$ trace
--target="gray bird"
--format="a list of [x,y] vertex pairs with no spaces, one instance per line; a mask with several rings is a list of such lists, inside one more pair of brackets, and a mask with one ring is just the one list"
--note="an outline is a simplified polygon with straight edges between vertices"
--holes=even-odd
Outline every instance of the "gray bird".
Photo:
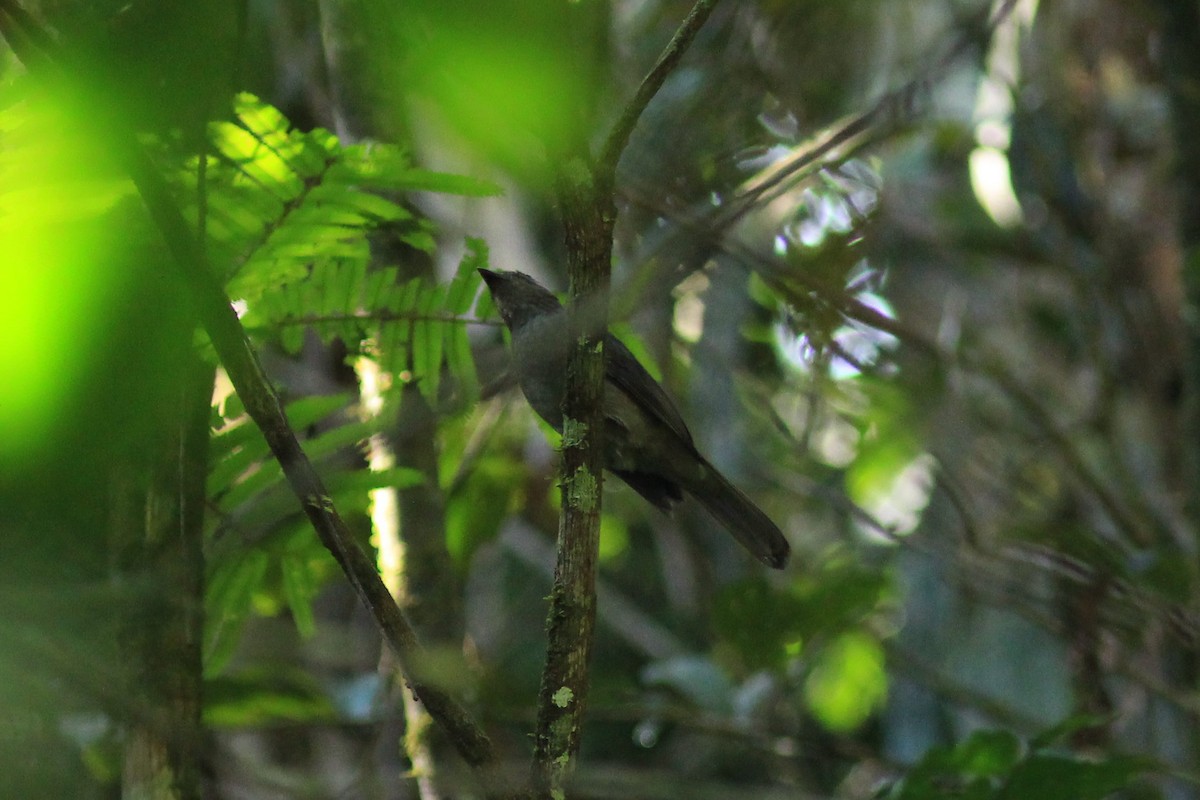
[[[766,515],[698,452],[690,433],[673,402],[624,344],[610,334],[605,337],[606,380],[604,400],[605,428],[604,466],[664,513],[683,500],[684,491],[693,496],[754,556],[771,567],[783,568],[791,549],[781,531]],[[530,406],[560,434],[568,357],[565,310],[555,296],[527,275],[519,272],[501,273],[479,270],[511,335],[513,371]]]

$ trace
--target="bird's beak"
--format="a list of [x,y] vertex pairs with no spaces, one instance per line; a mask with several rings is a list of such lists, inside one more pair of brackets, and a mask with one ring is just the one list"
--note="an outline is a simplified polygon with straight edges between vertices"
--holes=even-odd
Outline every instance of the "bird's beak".
[[495,282],[499,281],[500,275],[490,270],[482,268],[478,268],[477,270],[490,289],[495,286]]

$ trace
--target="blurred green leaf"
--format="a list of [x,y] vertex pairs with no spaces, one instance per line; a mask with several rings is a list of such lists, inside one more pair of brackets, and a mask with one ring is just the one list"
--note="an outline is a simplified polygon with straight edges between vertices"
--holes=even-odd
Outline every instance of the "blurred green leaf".
[[312,637],[316,630],[315,620],[313,615],[312,602],[318,587],[306,558],[302,557],[292,557],[285,555],[280,562],[284,598],[290,610],[297,629],[304,638]]
[[762,578],[755,578],[725,586],[714,599],[713,620],[717,633],[734,648],[750,670],[765,668],[781,669],[786,659],[788,646],[800,638],[805,609],[803,600],[792,593],[776,591]]
[[253,549],[241,552],[237,558],[225,564],[210,577],[206,593],[205,616],[206,629],[204,662],[206,675],[217,675],[224,669],[237,644],[241,629],[249,613],[254,592],[258,590],[269,568],[269,559],[265,553]]
[[1152,762],[1145,758],[1129,756],[1110,756],[1094,762],[1045,753],[1037,753],[1018,765],[998,796],[998,800],[1101,800],[1126,787],[1134,780],[1152,769]]
[[959,769],[964,775],[988,778],[1002,776],[1011,770],[1021,756],[1021,744],[1015,735],[1006,731],[980,730],[973,733],[953,750],[948,761]]
[[882,647],[876,640],[862,633],[850,632],[840,636],[829,645],[822,649],[804,685],[805,699],[816,717],[829,729],[843,732],[853,730],[862,724],[881,706],[887,695],[888,683]]
[[218,727],[250,727],[281,722],[308,722],[333,720],[336,716],[333,704],[313,679],[301,670],[281,665],[240,670],[236,673],[207,679],[204,689],[204,720],[207,725]]
[[1104,716],[1092,714],[1077,714],[1069,717],[1057,724],[1039,733],[1030,740],[1030,748],[1034,750],[1042,750],[1059,744],[1071,738],[1074,734],[1104,725],[1112,722],[1111,716]]
[[513,495],[518,490],[525,473],[521,465],[515,464],[509,459],[490,455],[480,457],[459,489],[447,498],[446,519],[446,541],[448,550],[457,563],[467,565],[478,547],[495,538],[510,506]]

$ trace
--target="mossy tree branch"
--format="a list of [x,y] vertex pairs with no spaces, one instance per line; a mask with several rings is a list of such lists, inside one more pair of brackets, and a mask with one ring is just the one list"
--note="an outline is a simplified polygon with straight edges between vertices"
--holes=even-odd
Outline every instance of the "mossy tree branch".
[[[614,213],[611,191],[601,192],[589,173],[577,159],[559,179],[558,193],[567,245],[571,295],[568,317],[571,347],[564,410],[562,450],[562,501],[555,573],[547,625],[548,649],[540,687],[532,778],[535,790],[540,796],[559,796],[578,752],[588,688],[588,672],[596,615],[596,573],[603,473],[603,388],[604,380],[603,327],[603,299],[607,297]],[[587,319],[600,319],[600,325],[585,324],[579,306],[587,303]]]
[[556,565],[547,626],[548,652],[540,686],[532,777],[535,793],[541,797],[562,797],[579,749],[589,684],[588,673],[596,616],[596,581],[603,472],[603,444],[604,340],[616,209],[614,199],[615,169],[641,114],[678,63],[715,6],[717,0],[698,0],[619,118],[594,162],[581,142],[564,160],[557,175],[556,190],[564,227],[570,295],[568,309],[570,352],[563,410],[562,473],[562,511],[559,528]]

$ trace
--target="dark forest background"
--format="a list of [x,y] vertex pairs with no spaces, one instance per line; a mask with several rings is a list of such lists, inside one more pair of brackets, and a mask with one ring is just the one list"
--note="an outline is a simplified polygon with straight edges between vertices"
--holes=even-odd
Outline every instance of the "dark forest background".
[[[785,571],[765,570],[692,503],[668,519],[616,480],[606,481],[586,725],[565,793],[574,798],[1194,798],[1199,796],[1200,414],[1196,341],[1200,298],[1200,4],[1183,0],[758,0],[716,5],[637,123],[616,167],[610,325],[676,399],[701,449],[782,527],[794,551]],[[560,199],[580,141],[596,152],[692,5],[673,1],[96,0],[0,2],[0,481],[0,794],[6,797],[415,798],[515,796],[523,790],[538,707],[559,506],[557,440],[507,378],[507,337],[474,269],[526,271],[557,292],[568,288]],[[382,644],[378,622],[305,517],[306,504],[336,509],[424,644],[408,661]],[[328,493],[290,489],[255,416],[265,395],[246,394],[227,356],[241,330],[262,364],[258,388],[273,387]],[[494,752],[476,764],[406,687],[406,677],[456,699],[489,735]]]

